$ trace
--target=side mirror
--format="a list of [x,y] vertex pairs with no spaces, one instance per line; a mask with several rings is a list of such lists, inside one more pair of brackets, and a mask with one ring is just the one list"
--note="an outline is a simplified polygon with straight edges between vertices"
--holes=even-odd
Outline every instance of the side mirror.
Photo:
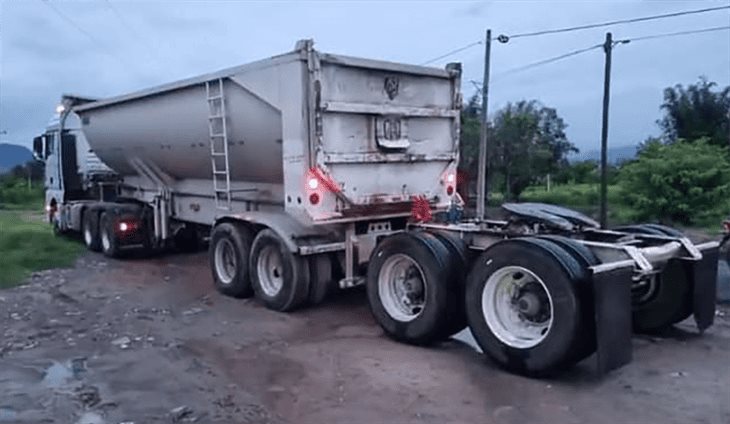
[[35,159],[39,161],[43,161],[45,159],[44,154],[43,136],[38,136],[33,139],[33,155]]

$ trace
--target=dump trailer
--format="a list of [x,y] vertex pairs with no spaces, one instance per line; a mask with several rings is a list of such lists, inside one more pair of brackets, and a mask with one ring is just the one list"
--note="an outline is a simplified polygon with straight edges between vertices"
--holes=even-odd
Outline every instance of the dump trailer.
[[468,327],[483,351],[501,366],[518,373],[540,376],[562,370],[594,354],[601,373],[630,362],[632,331],[656,331],[693,316],[701,331],[714,321],[717,243],[696,244],[674,229],[648,223],[605,230],[590,218],[562,207],[542,204],[505,204],[503,220],[461,219],[463,203],[456,190],[461,104],[461,65],[452,64],[440,69],[321,53],[307,39],[283,55],[122,96],[98,100],[64,95],[52,125],[34,141],[36,155],[46,161],[48,218],[58,233],[79,232],[89,249],[122,258],[130,248],[147,251],[169,247],[190,248],[207,241],[213,285],[226,296],[255,297],[269,309],[287,311],[320,303],[335,290],[364,284],[373,316],[388,336],[407,343],[425,345],[444,340]]

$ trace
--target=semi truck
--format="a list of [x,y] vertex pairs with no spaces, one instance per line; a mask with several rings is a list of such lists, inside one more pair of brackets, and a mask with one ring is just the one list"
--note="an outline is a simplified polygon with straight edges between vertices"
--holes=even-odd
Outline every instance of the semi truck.
[[207,241],[213,284],[223,295],[255,298],[268,308],[284,312],[320,303],[335,290],[364,285],[372,315],[388,336],[408,344],[429,345],[447,339],[468,327],[483,352],[499,365],[514,372],[535,376],[556,373],[592,355],[601,374],[630,362],[632,332],[655,332],[692,316],[701,332],[713,324],[718,243],[695,244],[675,229],[649,223],[605,230],[585,215],[555,205],[510,203],[503,205],[503,219],[462,218],[463,202],[456,189],[462,101],[460,64],[452,63],[442,69],[323,53],[314,49],[312,40],[302,40],[290,53],[113,98],[93,99],[65,94],[47,130],[34,140],[34,152],[46,165],[46,206],[49,221],[57,233],[77,232],[88,248],[111,257],[123,257],[132,249],[147,253],[174,245],[186,249]]

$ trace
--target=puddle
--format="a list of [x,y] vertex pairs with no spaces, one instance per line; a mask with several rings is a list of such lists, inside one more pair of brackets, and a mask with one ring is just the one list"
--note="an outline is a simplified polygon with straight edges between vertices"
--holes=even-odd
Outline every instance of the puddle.
[[18,416],[17,412],[9,408],[0,407],[0,423],[7,422],[15,422],[16,419],[17,421],[17,416]]
[[92,412],[86,412],[77,420],[75,424],[105,424],[104,420],[99,414]]
[[452,338],[468,345],[473,348],[477,351],[481,353],[482,351],[473,336],[469,329],[465,329],[453,336]]
[[79,379],[81,374],[86,371],[86,358],[77,358],[63,363],[55,361],[53,363],[46,371],[42,381],[43,385],[49,388],[56,388],[64,386],[72,379]]

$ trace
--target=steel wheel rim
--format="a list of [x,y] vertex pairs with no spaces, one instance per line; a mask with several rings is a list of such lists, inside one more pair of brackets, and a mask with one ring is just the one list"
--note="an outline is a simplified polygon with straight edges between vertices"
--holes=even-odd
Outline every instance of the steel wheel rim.
[[90,246],[92,243],[92,237],[90,229],[87,224],[84,229],[84,241],[87,246]]
[[642,305],[646,303],[654,298],[658,288],[658,276],[655,274],[650,277],[646,280],[638,282],[632,286],[632,301],[634,305]]
[[223,284],[229,284],[234,280],[237,268],[238,268],[238,259],[233,245],[231,241],[227,239],[220,239],[216,245],[214,254],[216,273],[219,281]]
[[101,238],[102,246],[105,251],[109,251],[111,248],[111,243],[109,235],[107,231],[105,230],[106,231],[102,231],[102,236]]
[[283,258],[276,246],[268,245],[263,248],[258,256],[257,265],[257,272],[261,288],[266,295],[270,297],[276,296],[281,290],[284,284],[284,275]]
[[409,322],[421,315],[426,303],[427,286],[424,272],[418,263],[412,258],[405,254],[394,254],[386,259],[381,268],[378,277],[378,291],[382,306],[391,318],[403,322]]
[[519,266],[508,266],[499,269],[490,275],[485,284],[482,293],[482,310],[484,318],[490,330],[500,341],[513,348],[526,349],[531,348],[539,344],[548,336],[553,323],[553,303],[550,293],[542,280],[530,270]]

